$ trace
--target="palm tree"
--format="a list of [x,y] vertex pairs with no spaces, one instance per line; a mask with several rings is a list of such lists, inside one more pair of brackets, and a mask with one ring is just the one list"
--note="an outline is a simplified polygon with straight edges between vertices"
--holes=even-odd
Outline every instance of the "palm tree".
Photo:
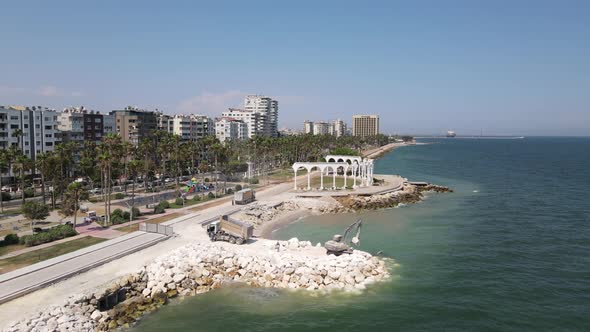
[[132,221],[134,216],[133,213],[133,209],[135,206],[135,189],[137,177],[144,168],[142,164],[142,160],[136,159],[132,159],[129,163],[128,168],[129,166],[129,173],[132,177],[133,178],[132,189],[132,194],[130,210],[130,221]]
[[110,183],[109,176],[109,172],[111,157],[108,151],[103,151],[98,157],[98,159],[101,171],[101,184],[103,200],[105,212],[105,218],[103,226],[106,227],[110,218],[108,211],[108,199],[110,195],[108,185]]
[[14,165],[14,168],[20,173],[21,187],[21,195],[22,205],[26,204],[25,203],[26,198],[25,193],[25,173],[29,171],[33,168],[33,163],[28,157],[23,154],[21,154],[17,156],[16,161]]
[[36,160],[35,165],[41,176],[41,182],[42,196],[43,204],[46,204],[46,187],[45,183],[47,175],[51,172],[51,164],[50,160],[52,157],[53,152],[47,152],[45,153],[41,153],[36,156]]
[[[0,150],[0,188],[2,188],[2,180],[5,172],[9,171],[10,167],[8,166],[10,165],[8,151],[6,150]],[[3,212],[3,193],[4,192],[0,191],[0,211]]]
[[73,227],[75,228],[77,224],[77,213],[79,209],[79,205],[80,197],[84,194],[85,190],[80,182],[73,182],[68,185],[66,195],[66,200],[67,201],[63,202],[64,207],[69,207],[68,210],[71,209],[74,217]]

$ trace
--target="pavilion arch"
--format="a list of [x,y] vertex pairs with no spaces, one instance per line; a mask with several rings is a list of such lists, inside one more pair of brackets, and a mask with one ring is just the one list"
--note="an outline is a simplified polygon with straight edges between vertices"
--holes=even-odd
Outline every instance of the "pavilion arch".
[[298,162],[293,164],[292,168],[294,172],[294,187],[297,191],[297,174],[301,169],[305,169],[307,172],[307,190],[311,190],[311,172],[316,169],[319,170],[320,176],[320,190],[324,190],[324,173],[329,170],[331,170],[333,174],[333,184],[332,188],[336,190],[336,176],[338,168],[342,167],[346,172],[349,168],[349,164],[345,163],[338,163],[316,162]]

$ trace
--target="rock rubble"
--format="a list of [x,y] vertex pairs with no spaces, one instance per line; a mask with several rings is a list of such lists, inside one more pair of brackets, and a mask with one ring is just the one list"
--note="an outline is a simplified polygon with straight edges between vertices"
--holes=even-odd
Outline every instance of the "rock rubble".
[[[374,257],[367,253],[355,250],[353,254],[340,256],[326,255],[324,249],[315,247],[308,241],[302,241],[295,238],[288,241],[257,240],[263,242],[255,248],[217,243],[189,244],[156,259],[136,273],[127,276],[96,292],[72,297],[62,306],[49,308],[26,320],[12,324],[4,331],[104,331],[129,327],[147,313],[167,303],[168,299],[180,296],[188,296],[207,292],[229,282],[240,282],[256,287],[269,287],[320,292],[341,291],[360,292],[372,283],[384,280],[389,277],[385,259]],[[125,300],[117,304],[109,310],[99,311],[99,303],[109,294],[125,292]]]
[[344,197],[335,197],[336,200],[342,205],[344,210],[350,210],[355,211],[373,209],[377,209],[394,207],[400,204],[416,203],[422,200],[425,192],[435,192],[439,193],[446,192],[452,192],[452,190],[446,187],[430,184],[423,186],[418,186],[407,183],[405,183],[402,188],[403,189],[394,192],[377,195],[364,196],[352,195]]

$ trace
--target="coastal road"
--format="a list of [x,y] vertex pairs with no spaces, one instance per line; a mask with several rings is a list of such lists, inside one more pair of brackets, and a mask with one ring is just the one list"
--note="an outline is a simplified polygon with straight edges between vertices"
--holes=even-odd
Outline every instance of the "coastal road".
[[168,238],[161,234],[141,232],[137,231],[112,240],[107,241],[35,264],[30,266],[7,273],[0,276],[0,303],[6,302],[61,280],[72,276],[144,248]]

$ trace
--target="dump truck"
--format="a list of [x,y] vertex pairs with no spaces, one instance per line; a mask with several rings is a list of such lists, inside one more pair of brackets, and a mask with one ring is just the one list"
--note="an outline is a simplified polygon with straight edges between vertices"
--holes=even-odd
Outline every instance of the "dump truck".
[[245,189],[235,192],[234,197],[234,204],[241,205],[247,204],[254,201],[255,199],[255,195],[253,190],[248,188],[249,189]]
[[212,241],[224,241],[240,245],[244,243],[252,237],[254,227],[247,223],[230,217],[224,214],[220,219],[212,223],[207,226],[207,233],[211,240]]

